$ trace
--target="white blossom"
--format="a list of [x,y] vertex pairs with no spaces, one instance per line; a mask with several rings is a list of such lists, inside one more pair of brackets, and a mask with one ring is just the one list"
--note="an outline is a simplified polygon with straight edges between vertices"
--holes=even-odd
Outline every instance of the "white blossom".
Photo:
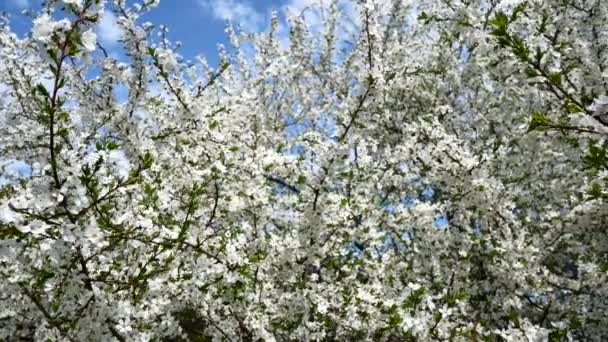
[[67,5],[72,5],[76,7],[78,9],[82,9],[83,5],[83,0],[61,0]]
[[[0,90],[7,98],[0,105],[0,205],[0,340],[115,341],[183,340],[280,341],[496,340],[523,341],[608,339],[607,296],[608,147],[605,122],[607,39],[604,29],[608,2],[591,0],[537,1],[379,1],[290,1],[288,19],[277,12],[264,32],[242,34],[228,27],[230,47],[221,47],[216,69],[202,57],[191,63],[179,54],[180,45],[163,38],[163,31],[142,20],[158,2],[112,3],[120,36],[121,61],[96,52],[96,19],[111,8],[108,1],[50,1],[33,20],[32,36],[24,37],[0,24]],[[27,172],[7,167],[16,160]]]
[[86,51],[91,52],[95,50],[96,49],[97,37],[95,33],[91,28],[83,33],[82,34],[81,38],[83,46],[84,47]]
[[53,34],[58,27],[58,23],[54,21],[49,14],[45,13],[36,18],[33,22],[33,27],[32,31],[33,35],[33,38],[43,43],[47,43],[51,41],[50,40]]

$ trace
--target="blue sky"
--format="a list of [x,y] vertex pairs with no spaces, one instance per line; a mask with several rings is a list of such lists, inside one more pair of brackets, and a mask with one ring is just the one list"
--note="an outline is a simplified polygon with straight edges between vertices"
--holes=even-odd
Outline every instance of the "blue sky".
[[[293,12],[302,10],[308,5],[319,0],[161,0],[159,6],[141,19],[156,24],[163,24],[169,27],[169,38],[173,41],[181,41],[183,45],[181,52],[186,59],[191,59],[199,54],[204,55],[212,65],[217,62],[217,43],[227,44],[227,38],[224,31],[227,19],[239,23],[245,31],[259,31],[267,28],[271,12],[275,10],[283,14],[289,11]],[[8,12],[11,16],[11,28],[20,35],[28,34],[32,20],[21,12],[27,9],[39,9],[41,5],[41,0],[0,0],[0,12]],[[113,14],[109,13],[98,25],[98,34],[100,42],[109,50],[118,53],[120,32],[114,21]]]

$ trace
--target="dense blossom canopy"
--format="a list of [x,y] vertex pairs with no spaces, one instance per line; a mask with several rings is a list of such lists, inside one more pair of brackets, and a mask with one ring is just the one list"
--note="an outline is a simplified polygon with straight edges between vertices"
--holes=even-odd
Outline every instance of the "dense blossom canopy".
[[[165,30],[141,21],[140,16],[158,4],[150,0],[129,7],[124,0],[48,0],[34,17],[31,34],[22,38],[11,32],[6,18],[0,22],[0,160],[29,164],[32,174],[25,178],[4,170],[7,181],[0,189],[0,339],[48,341],[396,341],[455,340],[519,341],[608,340],[608,155],[605,146],[608,118],[608,0],[376,0],[311,2],[314,23],[295,13],[285,26],[277,14],[266,31],[254,35],[228,26],[231,47],[220,50],[220,65],[213,69],[202,58],[190,63],[177,53],[177,45],[165,39]],[[95,25],[110,10],[117,17],[127,58],[112,58],[96,40]]]

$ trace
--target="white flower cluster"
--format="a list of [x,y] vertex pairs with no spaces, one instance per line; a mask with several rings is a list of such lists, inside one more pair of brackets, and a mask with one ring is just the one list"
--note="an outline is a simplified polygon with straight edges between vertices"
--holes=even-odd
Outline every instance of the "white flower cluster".
[[608,38],[605,34],[608,2],[592,0],[533,1],[435,0],[422,2],[366,0],[346,6],[339,0],[315,7],[314,26],[310,15],[291,13],[284,33],[277,14],[267,32],[241,35],[229,28],[232,49],[222,49],[216,70],[202,58],[193,65],[180,56],[176,45],[165,39],[159,45],[154,27],[140,17],[159,3],[147,0],[129,7],[126,1],[113,1],[125,55],[120,61],[97,50],[96,20],[106,8],[104,1],[65,0],[45,3],[44,12],[34,17],[31,37],[20,38],[4,25],[0,26],[0,89],[8,98],[0,104],[0,162],[19,161],[31,171],[0,176],[0,340],[103,341],[444,341],[496,340],[517,341],[608,340],[608,241],[605,230],[608,219],[608,155],[603,120],[607,102]]

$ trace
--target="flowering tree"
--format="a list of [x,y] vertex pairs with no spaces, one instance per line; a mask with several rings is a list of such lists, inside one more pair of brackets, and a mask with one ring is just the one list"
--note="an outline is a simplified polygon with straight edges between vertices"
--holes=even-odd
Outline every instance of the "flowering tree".
[[[32,176],[6,184],[0,192],[0,338],[9,340],[108,341],[467,340],[605,340],[608,336],[607,152],[605,147],[608,83],[608,2],[596,0],[502,1],[498,0],[388,1],[333,2],[315,7],[321,26],[312,28],[302,15],[289,18],[288,37],[282,36],[279,16],[273,17],[268,31],[252,35],[228,28],[234,53],[222,49],[220,66],[214,70],[203,61],[186,63],[168,39],[154,40],[155,27],[138,19],[158,2],[151,0],[128,8],[124,0],[48,0],[34,20],[31,36],[18,38],[4,21],[0,31],[0,82],[6,90],[0,111],[0,158],[31,164]],[[116,12],[128,61],[112,58],[96,43],[95,24],[106,10]],[[129,89],[126,100],[116,95],[119,86]]]

